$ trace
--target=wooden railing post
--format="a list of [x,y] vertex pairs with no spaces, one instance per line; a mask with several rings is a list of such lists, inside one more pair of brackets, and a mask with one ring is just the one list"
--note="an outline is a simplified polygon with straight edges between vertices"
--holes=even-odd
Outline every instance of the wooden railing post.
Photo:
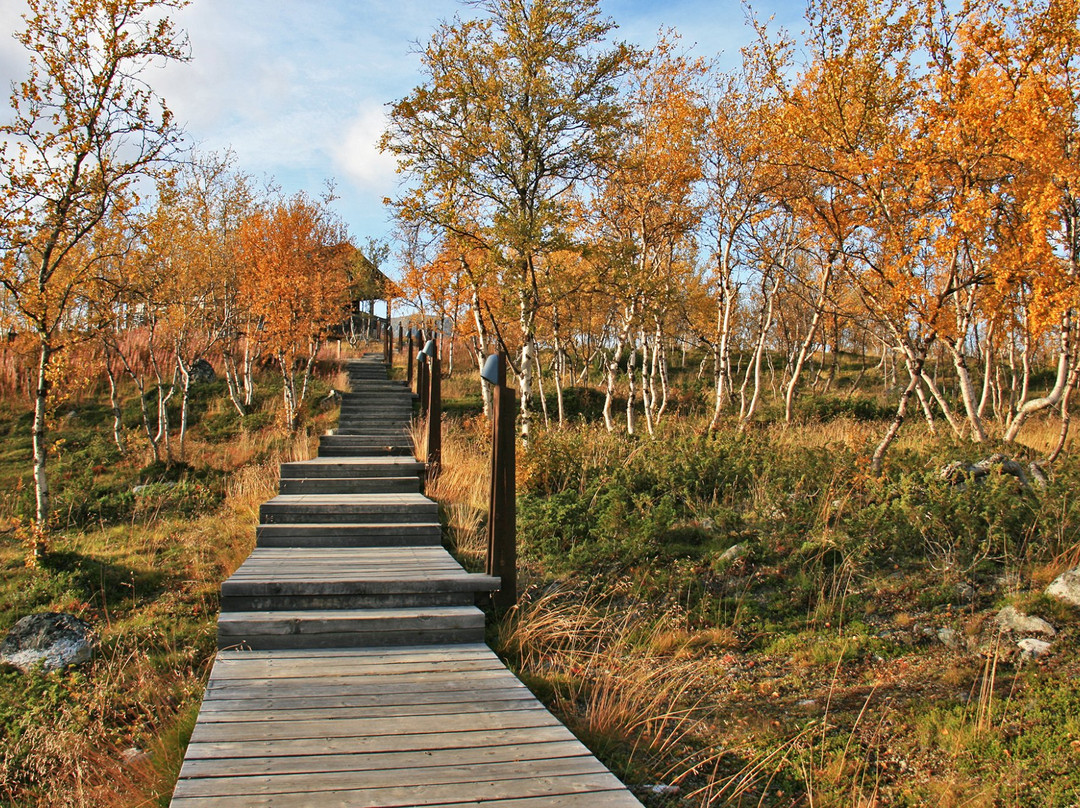
[[411,392],[413,388],[414,372],[414,345],[412,329],[410,329],[407,340],[407,385]]
[[421,350],[417,356],[417,391],[419,402],[419,414],[422,419],[427,415],[428,400],[429,364],[426,357]]
[[441,462],[441,371],[437,345],[436,341],[430,341],[424,351],[430,350],[428,357],[428,399],[426,433],[426,456],[427,470],[429,479],[437,475]]
[[481,376],[493,385],[493,409],[491,471],[486,574],[499,577],[501,581],[500,589],[493,594],[494,605],[499,609],[508,609],[517,602],[516,572],[516,517],[515,436],[516,394],[506,383],[507,355],[501,354],[489,356]]

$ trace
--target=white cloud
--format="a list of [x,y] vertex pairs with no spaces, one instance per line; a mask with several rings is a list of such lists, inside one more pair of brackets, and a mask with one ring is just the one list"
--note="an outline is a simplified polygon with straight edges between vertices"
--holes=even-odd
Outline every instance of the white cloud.
[[0,78],[4,82],[1,89],[6,100],[10,83],[25,77],[28,54],[16,40],[14,34],[23,28],[23,22],[20,16],[25,10],[25,4],[21,3],[0,3]]
[[392,155],[379,153],[378,141],[388,123],[382,104],[372,103],[360,109],[348,124],[343,137],[333,151],[333,158],[336,166],[345,173],[349,180],[364,189],[381,196],[390,192],[396,180],[396,161]]
[[[397,187],[394,158],[378,153],[377,141],[385,125],[385,103],[402,98],[421,80],[416,45],[426,43],[440,19],[478,14],[477,8],[451,0],[198,0],[176,14],[174,22],[190,36],[192,62],[170,65],[145,76],[187,129],[192,140],[208,150],[233,149],[240,169],[257,177],[274,176],[288,193],[303,189],[318,194],[322,180],[338,175],[341,213],[362,233],[378,233],[386,227],[381,200]],[[722,49],[736,58],[738,45],[750,39],[739,0],[604,0],[604,11],[622,26],[614,35],[648,46],[662,23],[675,26],[700,55],[711,55]],[[8,33],[20,29],[25,0],[0,0],[0,89],[25,73],[26,55]],[[761,10],[764,17],[775,10],[781,19],[794,17],[803,0],[772,0]]]

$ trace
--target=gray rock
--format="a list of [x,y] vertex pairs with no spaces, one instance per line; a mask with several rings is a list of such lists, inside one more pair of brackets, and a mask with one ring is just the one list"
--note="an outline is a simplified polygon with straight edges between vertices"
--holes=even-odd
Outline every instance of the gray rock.
[[955,649],[961,647],[961,636],[955,629],[948,627],[939,628],[936,634],[938,640],[947,647]]
[[1024,467],[1017,462],[1002,454],[998,453],[973,464],[969,464],[959,461],[952,462],[939,470],[939,477],[950,484],[962,488],[968,480],[980,482],[993,472],[1010,475],[1016,478],[1024,488],[1029,488],[1029,479]]
[[1046,595],[1075,606],[1080,606],[1080,567],[1060,574],[1045,590]]
[[176,486],[178,484],[174,481],[165,481],[158,483],[140,484],[135,486],[131,489],[133,494],[138,494],[146,490],[151,488],[151,486],[155,486],[161,489],[168,489]]
[[723,563],[730,563],[745,557],[748,553],[748,546],[744,543],[739,543],[730,547],[721,554],[719,561]]
[[675,796],[679,794],[680,790],[679,786],[663,784],[647,784],[639,787],[639,790],[644,793],[659,796]]
[[1003,630],[1024,634],[1041,634],[1049,636],[1055,636],[1057,632],[1051,624],[1041,618],[1030,616],[1020,612],[1011,606],[1006,606],[996,615],[995,620]]
[[1032,657],[1036,658],[1046,655],[1052,648],[1052,643],[1033,638],[1025,638],[1017,642],[1017,646],[1021,649],[1023,658]]
[[206,359],[200,358],[193,363],[189,372],[190,379],[193,384],[206,383],[216,380],[216,374],[212,366]]
[[124,763],[134,766],[146,765],[151,762],[151,757],[146,751],[136,747],[131,747],[122,751],[121,756]]
[[96,639],[89,624],[73,615],[62,613],[48,612],[30,615],[19,620],[0,643],[0,660],[27,672],[40,665],[46,672],[89,661],[92,656]]
[[961,602],[968,603],[974,602],[977,596],[977,590],[969,583],[965,582],[961,582],[956,585],[956,593],[957,597]]

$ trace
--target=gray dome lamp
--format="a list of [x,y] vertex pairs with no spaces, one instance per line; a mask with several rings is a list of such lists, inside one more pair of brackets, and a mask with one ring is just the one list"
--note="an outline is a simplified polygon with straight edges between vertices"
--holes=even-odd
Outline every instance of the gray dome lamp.
[[492,354],[487,357],[480,374],[482,379],[492,385],[498,385],[505,382],[505,369],[502,367],[501,358],[498,354]]

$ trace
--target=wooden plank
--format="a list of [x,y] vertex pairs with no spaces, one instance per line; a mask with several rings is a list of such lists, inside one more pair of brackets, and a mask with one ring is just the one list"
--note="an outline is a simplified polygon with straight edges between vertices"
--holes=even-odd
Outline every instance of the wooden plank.
[[489,663],[482,662],[479,666],[454,670],[438,669],[388,672],[382,675],[376,671],[350,670],[346,667],[327,672],[325,676],[318,676],[309,669],[296,670],[280,669],[267,672],[265,677],[247,675],[215,678],[208,683],[208,691],[237,686],[272,687],[287,687],[302,686],[306,680],[312,685],[353,683],[359,688],[384,685],[388,686],[421,682],[439,683],[446,681],[452,682],[472,679],[476,687],[492,681],[509,683],[514,678],[505,668],[485,667]]
[[[605,774],[607,770],[590,754],[541,761],[523,760],[484,763],[482,770],[472,765],[434,765],[415,767],[280,774],[215,776],[186,779],[182,785],[182,794],[193,797],[214,796],[282,794],[296,793],[311,795],[353,789],[373,790],[406,787],[433,787],[475,783],[479,776],[486,780],[510,783],[535,777],[580,777]],[[320,798],[314,797],[311,802],[318,803]]]
[[468,644],[416,646],[391,649],[377,648],[363,648],[312,650],[295,649],[276,651],[219,651],[214,666],[214,672],[223,667],[250,661],[264,660],[276,662],[288,660],[296,664],[320,665],[326,659],[346,659],[367,664],[396,663],[414,660],[472,658],[483,657],[499,659],[485,643]]
[[367,706],[307,707],[290,707],[286,709],[263,709],[215,710],[200,714],[200,723],[215,723],[265,721],[269,722],[280,721],[296,722],[317,720],[336,721],[347,719],[396,717],[401,718],[437,718],[448,721],[455,716],[474,714],[494,706],[499,712],[544,709],[534,698],[519,698],[496,701],[473,701],[433,704],[410,704]]
[[372,664],[359,661],[355,662],[345,659],[326,659],[321,666],[311,665],[301,665],[288,661],[277,663],[270,660],[253,661],[242,669],[223,671],[215,678],[215,682],[255,679],[264,680],[268,678],[322,678],[331,676],[378,677],[394,677],[400,675],[416,675],[444,673],[458,673],[466,676],[472,672],[480,671],[503,672],[507,678],[513,678],[499,660],[482,658],[454,660],[440,660],[436,658],[428,662],[386,662],[382,664]]
[[[484,690],[481,695],[469,687],[454,691],[444,691],[378,694],[360,697],[348,693],[328,696],[313,696],[303,695],[263,698],[257,697],[208,699],[203,701],[201,714],[214,714],[220,711],[235,710],[280,710],[326,708],[335,709],[347,707],[390,707],[398,705],[415,707],[419,709],[426,705],[483,704],[533,697],[525,688],[507,688]],[[476,696],[476,702],[470,702],[469,696]]]
[[[236,758],[227,760],[227,769],[230,775],[254,775],[278,773],[302,773],[348,771],[394,770],[434,765],[484,765],[488,763],[521,760],[539,761],[567,757],[575,757],[590,754],[579,741],[556,741],[531,744],[514,744],[458,749],[449,749],[434,753],[430,750],[334,755],[285,756],[269,758]],[[185,761],[180,777],[187,778],[221,776],[223,758]]]
[[[562,796],[619,790],[625,787],[610,773],[545,777],[531,777],[509,780],[475,780],[483,772],[472,772],[473,781],[464,787],[460,784],[339,790],[319,794],[317,804],[321,808],[386,808],[406,806],[432,806],[461,801],[464,795],[473,803],[535,797],[557,798],[549,803],[557,806]],[[220,808],[258,808],[265,806],[288,808],[313,805],[311,798],[306,793],[194,797],[185,797],[179,788],[172,804],[178,808],[214,805]]]
[[641,804],[630,791],[624,789],[610,791],[560,795],[556,801],[547,796],[500,800],[496,802],[471,801],[467,802],[440,803],[439,808],[474,808],[478,805],[488,804],[496,808],[556,808],[641,808]]
[[553,741],[575,741],[575,737],[561,723],[549,726],[494,730],[485,729],[448,733],[432,732],[412,735],[335,737],[290,739],[206,742],[195,740],[189,745],[186,757],[192,759],[238,758],[246,757],[257,758],[334,754],[356,754],[376,752],[426,751]]
[[417,692],[423,693],[456,691],[463,692],[475,692],[484,685],[497,686],[506,679],[500,674],[492,681],[485,682],[483,677],[489,675],[478,671],[467,680],[460,677],[451,677],[443,681],[434,680],[430,677],[421,676],[409,681],[397,681],[393,683],[360,683],[339,677],[328,677],[324,680],[313,678],[302,680],[274,680],[262,682],[247,680],[229,686],[217,685],[213,697],[237,698],[250,696],[268,698],[299,695],[320,696],[340,695],[377,696],[381,694]]
[[[428,734],[432,727],[432,721],[423,716],[394,718],[353,718],[329,721],[322,720],[289,722],[241,721],[226,723],[197,722],[191,737],[192,741],[211,742],[345,737]],[[558,721],[542,706],[532,710],[492,710],[477,714],[457,716],[450,726],[443,726],[442,732],[448,734],[467,731],[530,728],[558,725]]]

